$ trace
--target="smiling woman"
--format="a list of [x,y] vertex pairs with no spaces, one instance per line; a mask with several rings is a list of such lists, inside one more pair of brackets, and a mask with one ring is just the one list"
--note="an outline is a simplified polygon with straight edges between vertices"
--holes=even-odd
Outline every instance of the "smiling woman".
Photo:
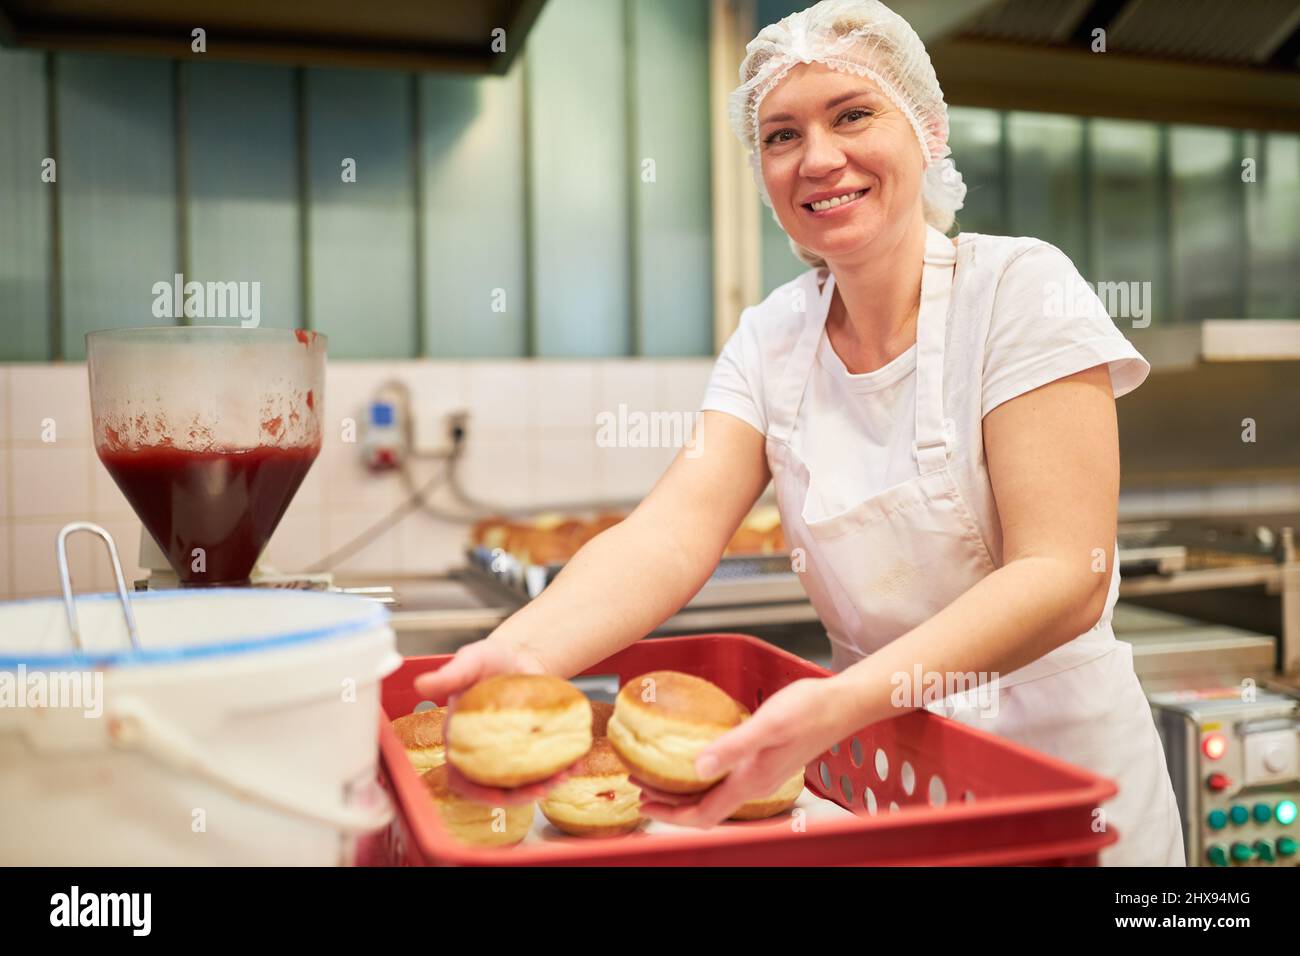
[[[946,105],[923,44],[906,22],[875,0],[825,0],[762,30],[750,45],[729,109],[765,200],[809,270],[745,311],[720,355],[704,400],[698,455],[681,452],[647,498],[624,521],[586,543],[540,596],[419,686],[427,695],[452,694],[481,677],[513,666],[569,677],[656,628],[696,593],[769,479],[802,582],[831,643],[833,677],[793,682],[772,695],[749,717],[692,754],[694,777],[719,783],[688,795],[643,787],[643,815],[664,822],[707,827],[774,793],[830,746],[906,707],[926,706],[1118,781],[1119,794],[1097,822],[1120,830],[1120,843],[1102,852],[1102,862],[1173,865],[1183,861],[1179,817],[1159,738],[1126,645],[1117,641],[1110,624],[1119,584],[1115,539],[1119,462],[1115,399],[1141,384],[1150,367],[1093,301],[1050,304],[1048,292],[1081,282],[1069,258],[1043,240],[969,234],[947,238],[965,190],[948,157]],[[988,675],[988,682],[931,704],[893,691],[914,674],[936,675],[949,687],[957,675]]]
[[[805,151],[813,151],[812,164],[828,162],[827,150],[849,143],[892,165],[906,163],[923,182],[921,191],[925,222],[947,232],[964,201],[965,187],[949,156],[947,110],[928,54],[908,23],[880,3],[831,0],[766,28],[749,44],[741,72],[742,83],[731,95],[729,110],[733,130],[750,151],[750,161],[761,197],[790,236],[793,251],[810,266],[825,266],[825,258],[799,243],[797,217],[784,215],[777,197],[771,194]],[[844,195],[832,192],[794,198],[802,204]],[[864,182],[856,185],[867,190],[872,184]],[[817,10],[816,19],[805,15]]]

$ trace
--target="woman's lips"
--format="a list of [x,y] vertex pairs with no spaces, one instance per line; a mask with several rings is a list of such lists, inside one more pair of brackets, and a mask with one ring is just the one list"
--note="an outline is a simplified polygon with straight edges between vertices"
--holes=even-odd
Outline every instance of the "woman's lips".
[[802,206],[806,214],[816,218],[827,218],[835,216],[853,208],[866,199],[870,192],[870,187],[860,191],[862,194],[857,198],[851,201],[842,203],[832,208],[820,211],[813,210],[807,205]]

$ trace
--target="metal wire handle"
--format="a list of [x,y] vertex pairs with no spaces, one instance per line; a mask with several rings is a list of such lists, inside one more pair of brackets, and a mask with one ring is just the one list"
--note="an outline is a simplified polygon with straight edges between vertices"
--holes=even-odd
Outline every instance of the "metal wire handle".
[[73,646],[80,651],[85,651],[81,639],[67,556],[66,540],[70,534],[80,531],[89,532],[99,537],[106,543],[114,573],[117,593],[122,607],[132,647],[136,650],[142,649],[116,546],[110,534],[102,527],[89,522],[74,522],[62,527],[57,538],[57,559],[63,598]]

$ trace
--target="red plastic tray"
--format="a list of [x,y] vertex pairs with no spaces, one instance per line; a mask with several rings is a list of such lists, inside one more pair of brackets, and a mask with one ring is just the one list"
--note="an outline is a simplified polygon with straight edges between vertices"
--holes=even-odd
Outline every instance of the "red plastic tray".
[[[1096,865],[1098,851],[1120,839],[1117,831],[1093,832],[1094,810],[1118,792],[1114,782],[1006,740],[922,710],[867,727],[808,764],[804,780],[812,793],[854,811],[855,819],[805,819],[806,830],[797,833],[785,817],[680,833],[638,834],[609,839],[570,838],[505,848],[470,847],[454,839],[444,827],[388,721],[381,727],[382,779],[398,808],[383,845],[387,863],[418,865]],[[828,671],[747,634],[710,634],[642,640],[585,672],[583,676],[617,674],[619,685],[648,671],[671,668],[713,681],[752,710],[784,685],[801,678],[830,676]],[[389,720],[411,712],[421,699],[411,685],[416,675],[442,666],[450,656],[411,658],[383,682],[382,704]]]

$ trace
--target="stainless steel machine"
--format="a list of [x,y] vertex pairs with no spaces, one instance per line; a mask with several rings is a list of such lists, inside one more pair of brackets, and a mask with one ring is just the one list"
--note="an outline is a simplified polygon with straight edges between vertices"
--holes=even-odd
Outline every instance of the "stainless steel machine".
[[1160,692],[1149,695],[1165,749],[1183,823],[1185,847],[1190,865],[1229,866],[1300,866],[1297,850],[1300,828],[1296,821],[1300,790],[1300,698],[1289,693],[1260,688],[1248,680],[1235,685]]
[[1135,668],[1147,692],[1162,739],[1182,821],[1188,864],[1206,866],[1297,866],[1297,803],[1300,799],[1300,690],[1300,570],[1289,520],[1278,532],[1252,521],[1183,521],[1120,527],[1121,556],[1137,562],[1127,567],[1115,616],[1116,634],[1133,645]]

